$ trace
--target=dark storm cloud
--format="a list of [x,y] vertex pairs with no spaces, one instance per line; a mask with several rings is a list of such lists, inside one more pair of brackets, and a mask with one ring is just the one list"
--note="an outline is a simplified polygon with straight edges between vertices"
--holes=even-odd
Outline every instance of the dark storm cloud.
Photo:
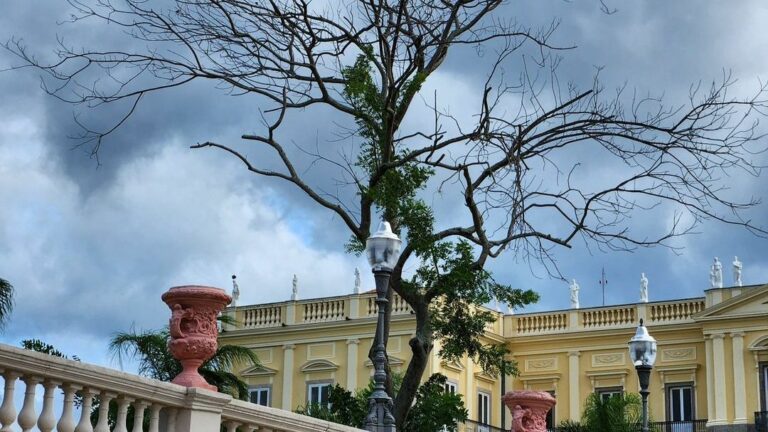
[[[161,326],[167,315],[157,296],[170,285],[189,282],[225,285],[229,274],[239,273],[244,303],[287,299],[292,273],[299,273],[302,298],[349,292],[353,265],[366,269],[362,260],[341,254],[349,234],[341,222],[289,184],[247,174],[235,160],[215,150],[188,150],[190,144],[210,140],[233,144],[264,167],[279,167],[273,154],[239,138],[241,134],[263,132],[259,112],[262,103],[251,96],[232,97],[204,82],[147,98],[136,115],[103,144],[99,168],[86,147],[72,150],[73,142],[65,137],[81,132],[72,120],[74,111],[93,128],[107,128],[114,112],[81,110],[42,95],[34,70],[0,73],[0,188],[0,199],[13,204],[0,209],[0,276],[13,280],[19,291],[17,312],[4,338],[45,335],[68,344],[65,333],[102,343],[110,333],[136,325],[140,328]],[[689,1],[610,2],[619,12],[613,15],[601,14],[598,1],[530,1],[507,2],[497,13],[535,27],[549,25],[553,18],[561,21],[552,43],[579,48],[561,52],[560,80],[588,88],[598,65],[607,90],[624,85],[654,94],[663,94],[671,104],[683,103],[691,82],[718,80],[724,68],[733,70],[739,93],[748,94],[757,87],[756,76],[768,76],[768,63],[760,54],[768,39],[760,24],[768,21],[768,6],[758,0],[738,4]],[[573,249],[557,251],[555,256],[564,277],[579,279],[584,307],[602,302],[598,281],[603,265],[609,278],[606,303],[627,303],[636,300],[641,271],[649,274],[651,300],[702,295],[711,258],[719,255],[729,281],[729,264],[736,254],[745,262],[745,283],[768,281],[768,256],[764,255],[765,243],[739,229],[705,222],[700,233],[675,244],[685,247],[679,256],[667,249],[641,250],[632,254],[604,253],[577,243]],[[15,0],[0,5],[0,40],[17,34],[42,56],[52,52],[59,33],[72,45],[132,43],[112,28],[94,24],[55,26],[69,15],[64,1],[34,2]],[[341,184],[332,166],[318,162],[304,151],[335,157],[355,144],[355,139],[338,140],[335,115],[322,109],[305,111],[289,118],[281,137],[308,182],[346,200],[355,193]],[[444,67],[424,89],[427,94],[437,87],[440,100],[459,116],[472,116],[466,101],[476,98],[492,57],[492,45],[479,52],[472,46],[451,53]],[[547,278],[545,271],[506,254],[490,265],[499,280],[517,287],[536,289],[543,294],[538,309],[567,307],[567,283]],[[443,219],[453,222],[464,212],[454,201],[430,192],[427,197]],[[631,222],[640,229],[664,228],[672,216],[638,212]],[[759,180],[738,177],[723,180],[735,183],[734,194],[765,196]],[[432,120],[427,111],[416,109],[409,121],[416,126]],[[768,205],[751,212],[755,220],[768,221]],[[4,67],[13,59],[2,53],[0,63]],[[509,65],[509,73],[518,73],[518,63]]]

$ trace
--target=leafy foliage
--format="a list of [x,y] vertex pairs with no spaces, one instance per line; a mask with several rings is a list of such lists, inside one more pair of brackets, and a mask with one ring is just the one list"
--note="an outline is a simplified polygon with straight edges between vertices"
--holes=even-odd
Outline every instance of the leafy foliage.
[[13,309],[14,303],[13,299],[14,295],[14,287],[7,280],[0,278],[0,330],[2,330],[7,322]]
[[52,345],[38,339],[25,339],[21,341],[21,347],[25,349],[33,351],[50,355],[61,358],[70,359],[77,361],[80,361],[80,359],[77,355],[68,356],[64,354]]
[[[401,430],[405,432],[432,432],[455,431],[459,422],[465,421],[468,417],[461,395],[445,392],[446,376],[439,374],[435,374],[419,387],[414,405],[409,414],[408,419]],[[368,398],[373,391],[374,385],[372,380],[366,388],[358,390],[354,393],[338,385],[332,386],[329,395],[329,406],[312,405],[298,408],[298,413],[354,427],[362,428],[368,410]],[[394,373],[393,378],[394,387],[398,391],[402,380],[402,375]]]
[[[110,351],[121,361],[125,358],[138,360],[139,374],[163,381],[170,381],[183,370],[180,364],[171,354],[167,347],[170,336],[169,330],[166,328],[161,330],[151,330],[138,333],[132,330],[128,332],[121,332],[114,335],[110,343]],[[219,347],[213,357],[201,365],[199,371],[208,383],[217,386],[220,392],[229,394],[242,400],[248,400],[248,385],[231,371],[235,365],[259,365],[259,360],[253,351],[245,347],[233,345],[224,345]]]
[[442,374],[433,374],[426,382],[419,387],[416,398],[416,402],[405,422],[404,431],[413,432],[424,432],[457,431],[457,423],[466,421],[468,417],[468,412],[464,407],[462,396],[458,394],[447,392],[444,387],[448,379]]
[[440,356],[449,361],[457,361],[465,354],[476,358],[483,370],[492,375],[497,375],[502,371],[507,374],[517,373],[513,363],[504,360],[504,356],[509,352],[504,344],[492,345],[484,344],[480,337],[484,332],[487,324],[491,323],[497,318],[494,313],[477,307],[497,299],[514,307],[538,301],[538,294],[530,290],[513,289],[509,286],[495,282],[490,273],[475,264],[475,258],[471,245],[464,240],[455,244],[447,242],[436,243],[430,247],[430,260],[423,262],[409,281],[403,281],[404,290],[426,290],[439,299],[432,303],[431,323],[436,337],[440,337],[442,345]]
[[636,432],[637,426],[641,421],[642,417],[642,404],[640,396],[634,393],[619,394],[606,398],[596,393],[591,393],[587,399],[581,422],[585,432],[601,432],[605,431],[620,432]]

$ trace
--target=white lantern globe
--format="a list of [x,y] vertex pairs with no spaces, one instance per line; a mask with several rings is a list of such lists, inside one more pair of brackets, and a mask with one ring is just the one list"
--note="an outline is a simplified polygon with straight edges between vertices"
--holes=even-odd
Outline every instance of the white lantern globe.
[[657,342],[648,332],[647,328],[643,324],[642,318],[635,334],[629,342],[629,354],[634,366],[650,366],[652,367],[655,362],[657,350]]
[[377,231],[366,240],[366,249],[368,261],[374,271],[382,270],[387,271],[393,270],[399,258],[401,249],[402,242],[398,236],[393,232],[389,223],[383,220],[379,226]]

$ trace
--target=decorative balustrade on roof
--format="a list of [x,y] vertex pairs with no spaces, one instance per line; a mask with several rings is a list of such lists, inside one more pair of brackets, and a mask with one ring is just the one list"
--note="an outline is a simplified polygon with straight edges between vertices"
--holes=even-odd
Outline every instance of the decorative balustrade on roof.
[[694,298],[681,300],[590,308],[534,313],[520,314],[509,317],[512,321],[512,333],[505,336],[523,336],[552,334],[590,330],[625,328],[631,328],[637,326],[641,317],[649,325],[657,325],[692,322],[695,315],[705,309],[705,298]]

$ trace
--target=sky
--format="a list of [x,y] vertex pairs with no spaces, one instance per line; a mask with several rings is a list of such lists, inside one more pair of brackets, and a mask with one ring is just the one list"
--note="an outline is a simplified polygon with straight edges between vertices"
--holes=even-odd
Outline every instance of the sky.
[[[193,84],[152,96],[126,124],[103,144],[97,161],[71,137],[79,133],[74,117],[97,124],[113,119],[116,111],[93,112],[65,104],[43,93],[37,71],[25,69],[0,72],[0,275],[16,287],[15,309],[0,341],[15,345],[25,338],[39,338],[89,362],[118,367],[108,352],[108,340],[116,331],[162,328],[170,314],[159,296],[171,286],[194,284],[231,288],[231,274],[238,275],[242,304],[289,300],[293,275],[298,277],[299,297],[311,298],[352,293],[355,267],[368,274],[365,259],[344,252],[348,235],[341,221],[286,184],[249,174],[236,160],[217,150],[188,148],[204,140],[238,143],[240,135],[258,130],[260,100],[250,96],[231,97],[208,83]],[[561,53],[560,79],[589,86],[597,67],[607,89],[625,85],[644,93],[662,94],[671,104],[682,102],[692,83],[709,83],[730,70],[737,81],[734,92],[746,95],[757,89],[760,79],[768,79],[768,29],[768,4],[760,0],[725,2],[687,0],[608,3],[617,13],[604,15],[598,1],[523,0],[506,2],[497,13],[534,26],[560,21],[554,41],[577,48]],[[744,265],[745,284],[768,282],[767,241],[736,227],[707,222],[695,234],[675,241],[678,251],[658,247],[629,253],[603,252],[580,244],[555,253],[563,277],[580,282],[582,307],[602,305],[601,272],[606,272],[605,304],[632,303],[638,299],[640,272],[647,273],[650,301],[702,296],[712,258],[718,256],[724,262],[726,286],[730,280],[730,263],[737,254]],[[21,37],[39,58],[50,58],[58,37],[75,46],[140,46],[113,27],[94,23],[65,24],[71,12],[63,1],[4,0],[0,6],[0,41]],[[450,54],[442,69],[424,85],[423,95],[438,91],[443,107],[460,117],[466,101],[476,97],[478,83],[487,71],[473,52]],[[507,252],[488,266],[499,282],[540,292],[541,302],[518,312],[568,308],[568,284]],[[288,139],[305,146],[334,145],[333,118],[321,112],[292,118]],[[735,196],[766,198],[765,177],[733,176],[722,180]],[[670,221],[652,212],[635,212],[630,223],[642,229],[662,228]],[[333,177],[325,166],[306,165],[302,172],[315,184],[333,187]],[[426,196],[440,217],[450,220],[458,206],[433,194]],[[768,204],[761,204],[748,213],[756,221],[768,221]],[[0,70],[20,64],[17,58],[0,49]],[[363,288],[373,288],[373,279],[363,277]]]

